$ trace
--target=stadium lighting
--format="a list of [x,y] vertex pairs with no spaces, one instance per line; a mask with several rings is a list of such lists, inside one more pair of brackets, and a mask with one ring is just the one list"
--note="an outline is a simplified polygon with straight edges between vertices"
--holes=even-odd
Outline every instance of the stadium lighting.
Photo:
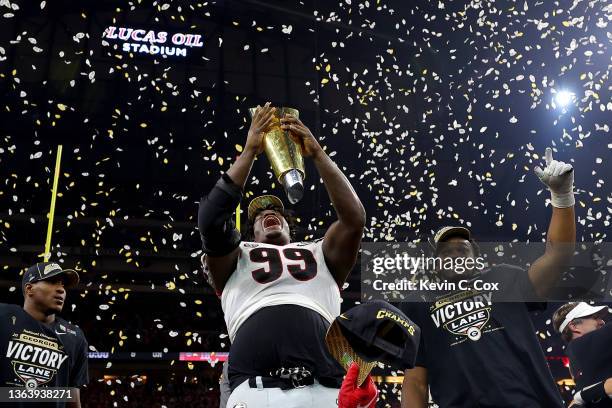
[[565,90],[562,90],[557,92],[554,96],[554,101],[556,106],[561,108],[565,108],[574,101],[575,97],[575,94],[569,91]]

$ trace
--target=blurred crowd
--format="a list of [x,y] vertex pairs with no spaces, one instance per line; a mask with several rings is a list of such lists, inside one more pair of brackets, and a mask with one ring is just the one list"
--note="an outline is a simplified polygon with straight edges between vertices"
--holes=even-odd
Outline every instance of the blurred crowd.
[[124,383],[120,384],[114,381],[92,382],[87,388],[82,390],[81,399],[84,408],[102,408],[118,406],[136,408],[186,407],[193,408],[210,408],[219,406],[219,397],[218,382],[196,384],[170,383],[154,384],[149,382],[142,384]]

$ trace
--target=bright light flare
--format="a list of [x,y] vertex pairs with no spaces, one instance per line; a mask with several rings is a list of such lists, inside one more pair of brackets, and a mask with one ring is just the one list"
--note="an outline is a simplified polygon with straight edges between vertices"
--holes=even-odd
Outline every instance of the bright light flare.
[[554,103],[557,107],[564,108],[568,107],[571,104],[575,101],[575,94],[567,90],[559,90],[561,91],[556,92],[554,96]]

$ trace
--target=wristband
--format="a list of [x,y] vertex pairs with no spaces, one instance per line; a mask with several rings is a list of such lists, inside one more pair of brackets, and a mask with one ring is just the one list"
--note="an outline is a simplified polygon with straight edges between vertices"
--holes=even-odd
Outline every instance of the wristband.
[[591,404],[598,403],[607,398],[609,396],[606,394],[603,381],[600,382],[586,387],[585,387],[576,394],[575,398],[576,400],[578,396],[583,403]]
[[573,191],[565,193],[556,193],[551,191],[551,203],[553,207],[560,208],[566,208],[571,207],[575,205],[575,200]]

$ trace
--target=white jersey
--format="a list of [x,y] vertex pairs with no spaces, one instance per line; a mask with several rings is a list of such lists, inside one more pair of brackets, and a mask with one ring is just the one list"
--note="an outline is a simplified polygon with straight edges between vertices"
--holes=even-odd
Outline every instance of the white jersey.
[[339,289],[325,262],[322,247],[323,239],[315,241],[292,243],[282,246],[252,242],[242,242],[239,247],[237,266],[228,280],[221,295],[221,302],[230,338],[232,343],[240,326],[253,314],[264,307],[287,304],[302,306],[317,312],[330,323],[340,314],[341,297]]

